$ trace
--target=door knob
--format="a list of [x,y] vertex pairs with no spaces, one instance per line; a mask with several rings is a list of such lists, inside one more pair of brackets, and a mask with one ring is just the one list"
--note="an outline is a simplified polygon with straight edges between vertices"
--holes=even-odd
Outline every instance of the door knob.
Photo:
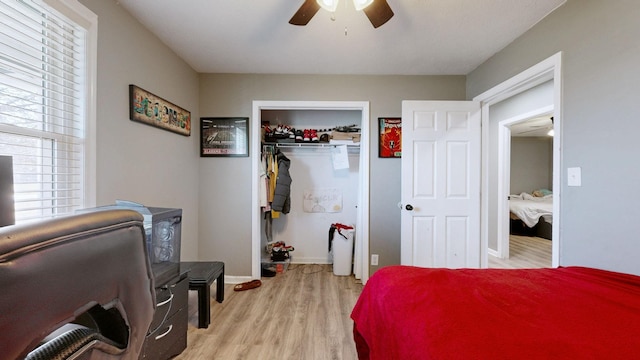
[[405,207],[406,210],[411,211],[413,210],[413,206],[409,204],[408,203]]

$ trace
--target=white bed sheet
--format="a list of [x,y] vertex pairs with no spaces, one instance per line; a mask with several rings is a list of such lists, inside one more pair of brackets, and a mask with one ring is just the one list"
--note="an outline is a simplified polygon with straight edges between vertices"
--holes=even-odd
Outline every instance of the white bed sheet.
[[551,194],[543,197],[535,197],[527,193],[522,193],[518,195],[510,195],[509,200],[509,206],[510,212],[514,214],[524,222],[530,228],[534,227],[542,216],[546,222],[552,223],[553,206],[553,198]]

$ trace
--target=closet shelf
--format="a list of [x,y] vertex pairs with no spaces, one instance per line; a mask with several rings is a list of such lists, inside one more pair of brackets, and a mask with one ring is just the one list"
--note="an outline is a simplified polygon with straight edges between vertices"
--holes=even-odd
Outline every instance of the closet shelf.
[[361,148],[359,143],[350,144],[320,143],[263,143],[263,145],[272,145],[279,148],[332,148],[338,146],[345,145],[349,148]]

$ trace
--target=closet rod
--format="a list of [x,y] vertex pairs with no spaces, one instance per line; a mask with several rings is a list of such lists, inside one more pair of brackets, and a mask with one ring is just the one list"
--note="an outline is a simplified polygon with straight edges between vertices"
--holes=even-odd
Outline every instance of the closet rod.
[[316,148],[327,148],[340,146],[345,145],[349,148],[358,148],[361,146],[358,144],[330,144],[308,143],[276,143],[275,145],[276,147],[285,148],[291,148],[296,147],[303,148],[307,147]]

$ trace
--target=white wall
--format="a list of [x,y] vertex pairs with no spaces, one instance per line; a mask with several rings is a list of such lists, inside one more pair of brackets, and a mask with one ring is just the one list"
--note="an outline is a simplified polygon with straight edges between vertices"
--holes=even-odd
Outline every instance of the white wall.
[[[332,165],[330,148],[320,149],[305,148],[301,149],[281,150],[291,161],[290,173],[292,178],[291,191],[291,212],[287,214],[281,214],[279,219],[273,219],[273,241],[284,241],[289,245],[295,246],[295,250],[292,254],[292,262],[299,263],[331,263],[331,259],[328,253],[328,231],[332,223],[355,224],[357,215],[356,211],[359,180],[359,157],[356,153],[349,156],[350,169],[334,170]],[[303,196],[306,191],[312,191],[321,189],[337,189],[342,197],[342,209],[337,212],[327,212],[321,213],[305,212],[303,208]]]
[[[98,15],[97,127],[97,205],[111,204],[117,199],[131,200],[152,206],[183,208],[183,216],[181,257],[186,260],[198,259],[198,194],[196,190],[199,182],[198,158],[198,74],[113,1],[97,0],[81,0],[82,3]],[[129,120],[128,84],[134,84],[191,112],[192,118],[192,135],[188,137]]]
[[[638,91],[638,80],[640,76],[640,28],[637,17],[640,12],[640,1],[569,0],[565,4],[503,50],[468,75],[467,97],[471,98],[548,57],[562,50],[563,97],[562,114],[561,193],[560,264],[590,266],[624,272],[640,274],[640,263],[637,259],[640,248],[636,233],[636,219],[640,216],[638,184],[640,180],[640,169],[637,158],[640,153],[640,143],[637,138],[640,131]],[[568,167],[582,167],[582,187],[567,187],[565,172]]]

